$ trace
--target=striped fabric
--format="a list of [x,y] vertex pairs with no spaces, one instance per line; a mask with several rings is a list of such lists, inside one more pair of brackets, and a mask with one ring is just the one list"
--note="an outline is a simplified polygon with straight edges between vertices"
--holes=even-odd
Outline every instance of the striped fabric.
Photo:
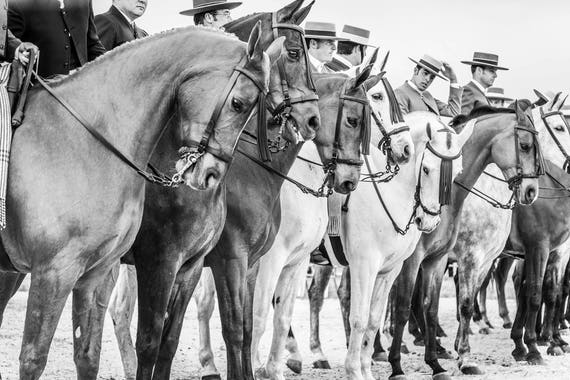
[[9,78],[11,64],[5,63],[0,66],[0,229],[4,229],[6,226],[6,199],[9,159],[12,135],[10,105],[6,86]]

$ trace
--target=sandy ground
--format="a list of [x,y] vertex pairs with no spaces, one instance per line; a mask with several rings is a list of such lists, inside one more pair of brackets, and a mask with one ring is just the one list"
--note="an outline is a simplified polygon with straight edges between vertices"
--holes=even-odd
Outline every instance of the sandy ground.
[[[484,336],[476,333],[471,339],[473,356],[485,371],[485,375],[467,378],[472,379],[570,379],[570,361],[568,357],[546,357],[546,347],[541,348],[548,365],[537,367],[515,362],[509,354],[513,348],[508,331],[501,328],[501,321],[498,315],[496,301],[492,299],[488,303],[492,323],[496,326],[491,335]],[[345,340],[337,299],[326,299],[322,314],[321,341],[333,368],[327,371],[310,369],[312,360],[308,347],[309,321],[308,300],[298,298],[293,325],[298,337],[305,360],[302,375],[296,375],[291,372],[286,372],[286,379],[344,379]],[[0,333],[0,372],[5,380],[17,379],[18,367],[18,358],[25,315],[26,292],[18,292],[8,306]],[[75,379],[73,359],[71,333],[71,306],[68,302],[51,347],[48,363],[43,378],[48,379]],[[173,367],[172,379],[199,379],[199,365],[197,357],[198,335],[195,304],[191,304],[187,314],[181,342]],[[124,379],[119,353],[114,336],[111,319],[107,318],[104,332],[100,374],[100,379]],[[441,304],[440,319],[445,330],[450,337],[443,339],[443,343],[448,349],[452,349],[457,325],[455,318],[455,301],[452,297],[452,284],[447,280],[445,284]],[[429,379],[430,370],[423,362],[423,348],[408,344],[412,354],[403,356],[404,369],[411,379]],[[220,331],[219,315],[216,310],[212,324],[212,337],[217,358],[218,367],[225,373],[225,350]],[[390,372],[387,362],[374,365],[374,372],[377,378],[386,379]],[[466,377],[459,374],[454,360],[444,360],[443,364],[457,379]],[[270,342],[270,334],[266,332],[261,347],[262,353],[266,353]],[[512,317],[514,314],[514,303],[511,299],[509,305]],[[412,340],[407,336],[406,340],[409,344]]]

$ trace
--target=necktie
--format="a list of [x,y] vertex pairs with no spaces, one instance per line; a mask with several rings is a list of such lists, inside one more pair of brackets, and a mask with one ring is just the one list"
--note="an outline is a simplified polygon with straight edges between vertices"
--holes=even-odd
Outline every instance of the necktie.
[[135,39],[138,39],[139,37],[137,30],[136,24],[134,22],[131,24],[133,31],[133,35]]

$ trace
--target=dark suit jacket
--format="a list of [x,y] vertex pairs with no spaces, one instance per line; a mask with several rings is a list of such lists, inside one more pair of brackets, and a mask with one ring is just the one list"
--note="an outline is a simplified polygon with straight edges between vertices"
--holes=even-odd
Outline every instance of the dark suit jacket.
[[472,109],[485,105],[490,105],[490,104],[486,96],[475,84],[470,81],[470,82],[463,87],[462,106],[461,113],[466,115],[470,113]]
[[15,36],[23,41],[32,42],[40,48],[39,74],[43,76],[51,76],[57,74],[68,74],[70,70],[80,66],[104,53],[105,49],[97,36],[91,0],[64,0],[65,8],[61,11],[59,0],[13,0],[9,2],[8,17],[8,26]]
[[429,111],[441,116],[455,117],[460,111],[461,88],[450,87],[450,92],[448,102],[447,104],[436,99],[427,91],[424,91],[422,95],[408,84],[407,80],[403,85],[394,90],[397,99],[401,109],[404,114],[410,113],[416,111]]
[[137,27],[136,28],[136,36],[129,22],[115,6],[112,6],[107,12],[95,16],[95,22],[99,38],[107,50],[110,50],[125,43],[133,40],[136,38],[146,37],[148,34],[143,30]]
[[16,49],[21,43],[21,41],[13,35],[11,31],[7,27],[7,20],[8,0],[0,0],[0,56],[7,60],[12,60]]

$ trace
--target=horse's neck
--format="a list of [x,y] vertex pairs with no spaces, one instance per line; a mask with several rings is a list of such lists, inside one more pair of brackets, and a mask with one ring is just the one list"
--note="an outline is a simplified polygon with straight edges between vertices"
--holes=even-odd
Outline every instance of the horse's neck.
[[305,185],[315,189],[323,183],[326,175],[322,167],[318,165],[321,161],[316,145],[312,142],[310,142],[303,145],[289,172],[289,176],[293,179],[299,181]]

